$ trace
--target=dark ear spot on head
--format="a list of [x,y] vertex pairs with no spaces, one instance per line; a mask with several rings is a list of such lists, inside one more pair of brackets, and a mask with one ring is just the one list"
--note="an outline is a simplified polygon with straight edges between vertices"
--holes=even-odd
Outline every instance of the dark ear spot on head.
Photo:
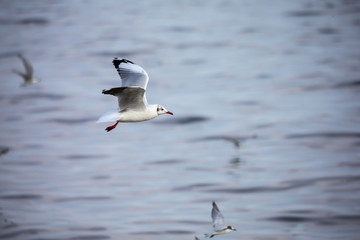
[[159,111],[163,111],[164,109],[161,105],[157,105],[157,109],[158,113]]
[[158,113],[160,110],[160,106],[158,104],[157,109]]
[[232,229],[232,227],[231,226],[227,226],[228,229]]

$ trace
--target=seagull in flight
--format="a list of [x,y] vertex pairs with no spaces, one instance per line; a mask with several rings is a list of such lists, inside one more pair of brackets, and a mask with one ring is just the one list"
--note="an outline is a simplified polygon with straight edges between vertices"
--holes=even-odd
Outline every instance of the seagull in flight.
[[121,87],[113,88],[107,90],[103,89],[102,93],[115,96],[118,98],[119,109],[104,113],[98,120],[97,123],[117,121],[114,125],[109,126],[105,130],[109,132],[115,128],[119,122],[139,122],[149,120],[163,114],[169,114],[173,115],[173,113],[167,110],[162,106],[158,104],[148,104],[146,97],[146,89],[149,79],[147,72],[143,68],[129,60],[115,58],[112,62],[120,76],[122,83]]
[[40,81],[40,79],[36,78],[33,77],[33,73],[34,71],[32,66],[29,60],[28,60],[23,56],[20,54],[16,55],[21,59],[25,68],[25,73],[19,71],[15,69],[13,69],[13,71],[14,73],[19,75],[20,76],[24,79],[24,83],[20,86],[27,86]]
[[213,224],[214,232],[209,236],[209,234],[206,234],[207,237],[208,235],[210,239],[211,238],[217,235],[224,234],[232,231],[236,231],[237,230],[231,227],[233,226],[227,226],[227,228],[224,224],[224,218],[215,202],[212,202],[212,206],[213,206],[211,214]]

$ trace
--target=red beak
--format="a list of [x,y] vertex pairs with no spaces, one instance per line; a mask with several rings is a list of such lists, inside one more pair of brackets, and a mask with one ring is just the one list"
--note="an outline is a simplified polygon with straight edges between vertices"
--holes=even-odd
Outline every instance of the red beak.
[[172,115],[173,115],[173,113],[169,111],[168,111],[165,113]]

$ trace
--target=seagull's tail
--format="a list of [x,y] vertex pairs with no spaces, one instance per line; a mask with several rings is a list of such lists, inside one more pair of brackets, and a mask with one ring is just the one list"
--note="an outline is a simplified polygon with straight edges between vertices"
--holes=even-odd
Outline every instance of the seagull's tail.
[[100,116],[100,117],[97,121],[96,123],[109,122],[118,121],[120,119],[121,115],[117,109],[115,109],[110,111],[109,111]]

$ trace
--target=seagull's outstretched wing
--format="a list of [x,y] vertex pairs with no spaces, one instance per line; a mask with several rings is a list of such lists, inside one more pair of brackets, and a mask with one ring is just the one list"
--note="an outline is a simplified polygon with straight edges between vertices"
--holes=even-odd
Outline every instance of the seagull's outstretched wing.
[[19,71],[15,69],[13,69],[12,72],[20,76],[25,79],[27,76],[26,74]]
[[118,88],[112,88],[108,90],[103,90],[102,94],[109,94],[118,97],[119,111],[123,111],[127,109],[140,110],[147,109],[143,100],[145,92],[146,91],[142,88],[138,87],[120,87]]
[[149,78],[148,75],[144,69],[138,65],[129,60],[125,59],[121,59],[115,58],[114,57],[113,64],[118,72],[122,81],[122,87],[136,86],[141,88],[146,89]]
[[224,218],[220,211],[215,202],[213,202],[212,205],[213,206],[211,214],[213,225],[215,231],[223,230],[225,228],[224,223]]
[[33,68],[31,64],[25,57],[20,54],[18,56],[22,61],[25,68],[26,73],[25,73],[30,79],[33,75]]

